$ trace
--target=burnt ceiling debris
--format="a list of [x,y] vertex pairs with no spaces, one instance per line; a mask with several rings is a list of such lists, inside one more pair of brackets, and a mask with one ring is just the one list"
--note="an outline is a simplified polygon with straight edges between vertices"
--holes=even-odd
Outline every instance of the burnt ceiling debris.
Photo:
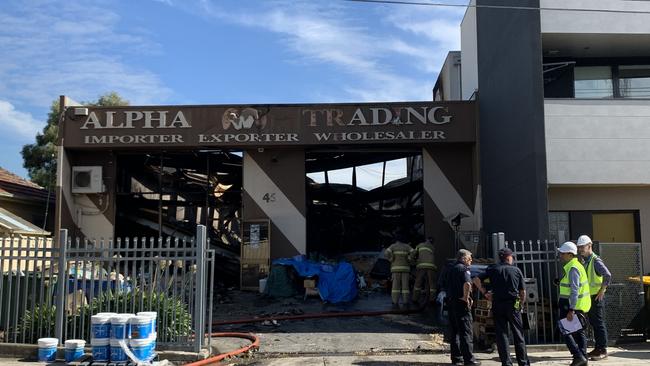
[[[403,231],[416,242],[423,234],[424,215],[422,199],[423,189],[421,156],[419,152],[411,151],[385,151],[312,152],[307,154],[306,162],[307,180],[307,249],[312,255],[319,254],[329,257],[336,257],[345,253],[357,251],[377,251],[393,242],[392,235],[397,231]],[[349,180],[345,182],[330,182],[331,172],[341,169],[351,170]],[[360,172],[369,170],[370,165],[377,182],[369,186]],[[403,164],[403,174],[397,173],[388,166],[388,162]],[[309,173],[319,173],[319,181],[309,177]]]
[[116,237],[141,236],[155,236],[185,238],[194,237],[197,224],[204,224],[208,229],[208,236],[211,248],[216,250],[219,257],[221,274],[237,279],[239,271],[239,255],[241,240],[240,236],[242,173],[242,158],[241,153],[219,150],[213,151],[163,152],[140,154],[125,154],[118,156]]

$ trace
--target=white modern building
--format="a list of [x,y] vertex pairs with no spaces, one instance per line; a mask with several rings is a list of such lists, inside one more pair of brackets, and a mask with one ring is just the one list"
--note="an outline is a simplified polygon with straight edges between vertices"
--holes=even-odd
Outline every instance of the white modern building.
[[438,100],[471,99],[476,92],[479,108],[484,231],[489,232],[504,231],[509,239],[551,238],[564,241],[585,233],[601,243],[641,243],[645,273],[650,269],[650,176],[650,2],[617,0],[506,0],[474,0],[468,8],[461,26],[461,53],[451,52],[434,88],[434,98]]

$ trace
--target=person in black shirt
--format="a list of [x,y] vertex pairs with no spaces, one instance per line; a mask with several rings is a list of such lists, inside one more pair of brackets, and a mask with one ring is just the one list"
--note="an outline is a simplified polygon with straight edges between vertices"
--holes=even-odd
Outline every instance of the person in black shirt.
[[[514,259],[512,249],[504,248],[499,251],[500,263],[488,267],[485,272],[474,278],[473,283],[487,299],[492,301],[492,311],[495,324],[496,339],[499,356],[503,366],[509,366],[513,365],[510,358],[509,349],[508,324],[512,330],[518,366],[526,366],[530,365],[527,355],[525,342],[523,334],[523,326],[521,314],[521,306],[526,298],[523,275],[520,269],[513,265]],[[488,293],[482,285],[482,280],[489,279],[492,291]]]
[[475,359],[473,352],[473,341],[472,318],[471,312],[472,300],[471,294],[472,286],[469,266],[471,265],[472,259],[472,252],[462,249],[457,252],[457,262],[449,271],[448,276],[447,295],[449,299],[450,336],[451,360],[456,365],[480,365],[481,363]]

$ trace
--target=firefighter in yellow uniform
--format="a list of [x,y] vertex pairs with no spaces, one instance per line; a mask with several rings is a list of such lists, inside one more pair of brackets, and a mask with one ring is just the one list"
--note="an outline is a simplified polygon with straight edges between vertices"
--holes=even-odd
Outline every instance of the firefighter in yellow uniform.
[[[432,300],[432,297],[435,292],[433,278],[434,272],[436,269],[434,262],[434,250],[433,243],[434,241],[432,237],[428,237],[425,242],[418,244],[411,254],[409,258],[411,262],[416,264],[416,275],[413,293],[413,302],[418,303],[421,291],[426,293],[425,303]],[[424,282],[426,282],[427,287],[423,289]]]
[[402,299],[402,303],[405,307],[408,303],[410,293],[409,288],[409,283],[410,271],[409,256],[413,250],[410,245],[406,243],[408,239],[402,234],[395,234],[395,243],[385,250],[385,258],[391,263],[392,287],[391,294],[393,307],[399,307],[399,299],[401,294]]
[[558,250],[560,254],[560,258],[563,263],[564,274],[559,283],[559,297],[560,319],[565,318],[571,322],[576,316],[582,325],[580,330],[568,334],[564,334],[566,344],[573,357],[573,361],[570,366],[584,366],[588,365],[587,356],[587,338],[585,333],[585,329],[587,322],[584,315],[590,310],[591,306],[590,290],[587,274],[584,267],[577,259],[577,248],[575,244],[571,242],[565,242]]

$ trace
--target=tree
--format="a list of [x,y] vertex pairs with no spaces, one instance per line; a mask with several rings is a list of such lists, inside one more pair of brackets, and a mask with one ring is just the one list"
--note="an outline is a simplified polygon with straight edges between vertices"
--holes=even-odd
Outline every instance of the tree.
[[[24,145],[21,152],[24,161],[23,165],[28,171],[31,181],[46,188],[54,187],[56,179],[57,149],[56,144],[58,135],[59,123],[61,116],[59,102],[57,98],[52,104],[48,114],[47,123],[42,132],[37,134],[35,143]],[[82,102],[81,104],[89,106],[126,106],[130,103],[115,92],[111,92],[100,96],[96,102]]]

